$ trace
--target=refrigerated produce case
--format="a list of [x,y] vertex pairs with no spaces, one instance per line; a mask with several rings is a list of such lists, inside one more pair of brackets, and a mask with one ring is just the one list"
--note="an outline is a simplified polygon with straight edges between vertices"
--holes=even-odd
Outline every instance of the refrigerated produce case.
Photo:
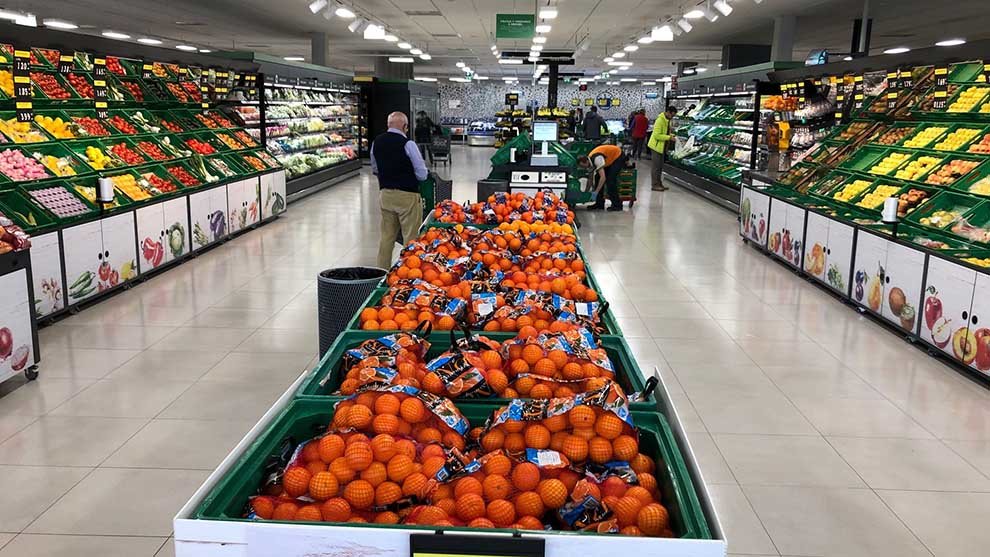
[[[754,175],[752,185],[744,188],[740,234],[749,242],[824,285],[856,307],[985,381],[990,379],[990,332],[980,318],[989,311],[980,304],[990,297],[990,132],[990,94],[982,60],[952,64],[937,62],[930,66],[900,66],[882,74],[885,78],[874,88],[838,90],[847,100],[836,103],[837,126],[790,171],[778,177]],[[896,223],[882,214],[885,200],[893,199]],[[865,81],[852,74],[852,83]]]

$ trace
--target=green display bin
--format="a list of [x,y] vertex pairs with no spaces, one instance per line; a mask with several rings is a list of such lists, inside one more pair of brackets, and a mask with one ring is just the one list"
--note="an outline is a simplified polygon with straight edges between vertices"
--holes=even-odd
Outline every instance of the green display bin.
[[[897,233],[897,238],[906,241],[910,242],[929,249],[947,253],[950,253],[955,250],[971,250],[977,248],[953,235],[929,228],[924,228],[907,223],[903,223],[898,226]],[[892,233],[888,225],[886,233]]]
[[[980,107],[987,99],[990,94],[990,85],[983,83],[970,83],[966,84],[961,84],[954,94],[950,96],[943,111],[939,111],[949,115],[970,115],[978,112]],[[974,105],[967,110],[963,111],[953,111],[952,107],[963,93],[975,89],[975,88],[988,89],[981,94],[975,97],[976,101]]]
[[[19,151],[21,155],[27,158],[31,158],[31,153],[38,148],[37,144],[4,144],[0,146],[0,150],[5,151]],[[44,168],[46,174],[43,178],[26,180],[18,180],[2,172],[0,172],[4,182],[9,182],[15,184],[25,184],[53,178],[54,174],[48,169]],[[35,161],[40,165],[40,162]]]
[[182,128],[179,131],[171,129],[166,126],[162,125],[163,130],[166,130],[171,133],[182,133],[200,129],[200,127],[197,122],[191,121],[181,114],[182,111],[172,111],[163,110],[159,111],[151,111],[151,114],[160,122],[164,120],[173,125]]
[[[956,127],[952,124],[943,122],[937,123],[923,123],[918,126],[913,133],[901,140],[896,146],[908,149],[921,149],[930,148],[941,140],[946,134],[950,132]],[[919,135],[933,128],[944,128],[941,132],[934,135],[929,139],[927,143],[921,144],[922,140],[918,139]],[[906,145],[910,141],[916,141],[913,145]]]
[[[929,230],[936,230],[947,232],[954,221],[965,215],[984,202],[981,198],[949,191],[943,191],[905,218],[906,221]],[[926,224],[922,221],[931,217],[937,211],[949,211],[957,214],[957,218],[940,226],[935,224]]]
[[990,197],[990,162],[986,162],[972,172],[968,175],[953,183],[950,187],[953,191],[986,197]]
[[[74,109],[70,110],[67,109],[62,112],[66,117],[73,120],[84,117],[97,120],[95,110]],[[103,122],[100,122],[107,135],[92,135],[80,137],[79,139],[93,139],[103,137],[109,137],[117,135],[121,135],[111,126]]]
[[[98,177],[95,174],[80,178],[66,181],[66,187],[71,189],[75,192],[91,206],[97,207],[98,203],[96,202],[97,184]],[[133,202],[118,189],[114,188],[114,203],[106,206],[104,210],[110,212],[114,212],[126,208]]]
[[951,65],[949,70],[948,81],[952,83],[958,83],[975,82],[978,76],[984,71],[983,64],[976,62],[971,62],[967,63],[960,63]]
[[[953,125],[942,137],[929,145],[929,149],[943,153],[963,153],[967,152],[968,148],[972,143],[977,142],[987,133],[986,125],[974,123],[962,123]],[[974,130],[976,134],[953,149],[943,148],[939,148],[939,143],[948,140],[950,136],[965,129]]]
[[[31,122],[31,129],[38,133],[38,141],[32,142],[15,142],[12,134],[0,133],[0,148],[9,144],[27,146],[52,141],[52,136],[43,128],[35,122]],[[10,122],[16,122],[16,111],[0,111],[0,120],[4,120]],[[2,141],[2,138],[6,138],[8,141]]]
[[838,168],[842,169],[866,172],[871,167],[887,155],[890,150],[878,147],[868,146],[860,149],[854,154],[846,159]]
[[57,219],[45,209],[36,203],[26,194],[15,189],[0,191],[0,212],[7,216],[29,233],[33,231],[53,226],[58,223]]
[[[945,153],[930,151],[910,151],[911,155],[908,159],[903,162],[888,174],[873,174],[873,176],[905,181],[911,182],[924,183],[924,179],[931,171],[940,167],[945,161]],[[927,157],[934,158],[938,160],[933,166],[912,178],[908,178],[903,176],[898,176],[905,168],[923,157]]]
[[[330,401],[339,399],[298,399],[291,402],[258,437],[235,464],[205,497],[192,517],[199,520],[250,521],[244,516],[249,497],[255,495],[270,471],[267,465],[278,457],[287,440],[297,445],[319,434],[332,419],[334,409]],[[668,509],[672,529],[676,537],[688,539],[711,539],[711,533],[682,453],[666,419],[662,414],[635,410],[630,413],[639,431],[640,451],[655,458],[657,465],[655,473],[664,506]],[[498,408],[498,404],[458,405],[472,426],[481,426],[492,412]],[[363,524],[347,523],[347,527],[412,529],[434,532],[439,528],[434,526]],[[588,532],[554,531],[552,535],[594,536],[599,534]],[[478,530],[461,527],[443,527],[446,532],[480,532]]]
[[[96,215],[98,211],[98,207],[73,188],[70,182],[55,180],[40,182],[22,187],[25,197],[29,198],[32,204],[42,209],[52,216],[58,224],[62,225],[88,219]],[[60,217],[55,212],[43,207],[40,202],[34,200],[30,192],[34,190],[44,189],[53,187],[62,187],[89,209],[87,213],[69,217]]]
[[[891,147],[900,144],[906,138],[913,136],[919,126],[917,122],[897,122],[888,126],[881,128],[876,131],[868,138],[867,142],[871,144],[882,147]],[[905,136],[897,141],[885,142],[881,142],[881,137],[894,130],[902,131],[907,130]]]
[[[946,189],[951,188],[955,183],[963,181],[969,180],[971,175],[981,173],[981,167],[986,165],[987,158],[983,156],[963,153],[949,152],[940,164],[931,169],[918,179],[915,182],[931,187]],[[936,179],[936,175],[943,166],[947,165],[956,160],[965,161],[976,163],[976,167],[955,179],[953,182],[947,184],[941,183],[929,182],[930,178],[932,180]],[[944,155],[948,152],[940,151],[936,151],[940,155]]]
[[[345,331],[338,338],[300,387],[296,394],[300,397],[322,397],[335,396],[348,370],[343,368],[342,361],[345,351],[358,347],[364,341],[380,338],[388,334],[377,331]],[[647,380],[638,366],[631,350],[621,336],[602,336],[600,342],[605,349],[615,369],[617,382],[626,394],[641,393],[647,388]],[[448,350],[452,344],[450,331],[434,331],[429,338],[431,347],[426,356],[427,361]],[[655,410],[657,406],[651,390],[642,401],[630,404],[633,409]],[[496,398],[482,398],[468,399],[456,399],[457,404],[492,403],[507,404],[510,399]],[[499,342],[515,338],[515,333],[498,333],[478,332],[478,334]],[[456,338],[463,338],[463,333],[455,332]]]
[[31,74],[41,73],[54,79],[58,85],[68,93],[70,97],[63,99],[55,99],[48,96],[37,83],[33,75],[31,81],[34,89],[33,99],[57,102],[61,102],[79,100],[82,98],[69,83],[67,79],[62,75],[54,71],[38,70],[33,70]]
[[75,154],[63,144],[58,142],[53,142],[46,144],[37,144],[28,146],[23,150],[34,158],[37,154],[53,156],[64,160],[75,174],[61,175],[56,175],[56,171],[46,165],[46,169],[54,176],[64,178],[71,178],[75,176],[84,175],[93,172],[93,169],[83,161],[79,160]]

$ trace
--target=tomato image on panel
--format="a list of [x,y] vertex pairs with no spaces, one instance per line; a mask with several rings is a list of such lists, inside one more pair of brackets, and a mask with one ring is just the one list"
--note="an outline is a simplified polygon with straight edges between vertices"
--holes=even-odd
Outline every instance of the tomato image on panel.
[[[111,288],[137,277],[137,254],[135,242],[135,222],[134,213],[125,213],[102,219],[102,232],[104,251],[104,260],[97,275],[105,289]],[[103,272],[103,268],[107,268],[107,277]]]
[[884,283],[884,293],[881,316],[899,326],[906,332],[916,333],[918,323],[918,309],[921,302],[925,263],[925,253],[894,242],[888,243]]
[[829,226],[830,219],[817,213],[808,211],[806,239],[807,249],[804,257],[803,268],[806,272],[819,280],[824,281],[827,265],[827,257]]
[[975,354],[970,366],[985,374],[990,374],[990,275],[979,273],[977,275],[969,326],[969,330],[972,334],[968,336],[968,340],[975,343]]
[[881,311],[884,293],[884,285],[883,278],[887,261],[887,247],[888,241],[876,235],[861,230],[857,238],[853,282],[853,300],[877,313]]
[[164,231],[163,225],[164,221],[164,216],[163,204],[159,203],[135,210],[138,235],[138,265],[141,273],[147,272],[161,265],[165,260]]
[[65,295],[62,274],[61,250],[59,242],[59,236],[57,232],[53,232],[31,237],[31,262],[34,296],[34,309],[36,316],[43,317],[53,314],[65,307]]
[[852,274],[851,270],[855,229],[850,226],[832,220],[829,224],[827,255],[826,283],[833,289],[845,295],[849,293],[850,278]]
[[927,277],[925,284],[925,297],[920,311],[921,329],[921,338],[943,352],[968,365],[975,360],[975,332],[970,336],[969,322],[974,300],[974,293],[978,272],[932,255],[929,259]]

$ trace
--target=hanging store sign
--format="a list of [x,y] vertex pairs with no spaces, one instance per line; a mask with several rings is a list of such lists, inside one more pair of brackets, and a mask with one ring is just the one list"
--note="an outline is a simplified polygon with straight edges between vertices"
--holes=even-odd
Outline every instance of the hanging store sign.
[[858,110],[863,107],[865,95],[863,87],[863,75],[855,75],[853,79],[853,93],[854,109]]
[[527,39],[532,38],[535,34],[535,14],[496,14],[496,39]]
[[507,93],[505,96],[505,105],[511,106],[515,106],[519,104],[519,97],[518,93]]

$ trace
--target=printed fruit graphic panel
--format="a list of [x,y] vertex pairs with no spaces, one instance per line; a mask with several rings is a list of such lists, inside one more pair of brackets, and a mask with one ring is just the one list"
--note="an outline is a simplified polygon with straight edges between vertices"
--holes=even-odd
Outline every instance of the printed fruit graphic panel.
[[930,257],[929,261],[924,300],[920,311],[921,329],[921,338],[945,353],[965,362],[972,351],[972,357],[967,365],[975,359],[975,331],[972,338],[969,334],[969,320],[973,302],[977,272],[937,257]]
[[164,202],[164,218],[163,223],[165,230],[166,261],[171,261],[187,254],[190,249],[190,229],[188,219],[188,204],[185,197]]
[[102,226],[99,220],[67,228],[62,231],[67,295],[67,303],[75,304],[97,293],[97,274],[103,260]]
[[827,253],[827,260],[826,283],[835,290],[843,294],[848,294],[850,280],[852,273],[851,269],[855,228],[835,221],[830,221],[829,226]]
[[978,274],[977,276],[973,302],[969,325],[969,329],[972,333],[971,339],[975,344],[975,356],[970,366],[984,373],[990,373],[990,276],[983,274]]
[[137,265],[137,252],[134,240],[135,230],[135,219],[133,213],[125,213],[120,215],[113,216],[102,220],[102,232],[105,258],[105,263],[110,267],[106,288],[111,288],[136,277],[138,272]]
[[887,258],[887,241],[875,235],[861,231],[858,237],[854,269],[852,298],[856,302],[867,307],[872,311],[879,313],[882,307],[884,292],[884,283],[883,279]]
[[33,305],[36,316],[41,317],[51,315],[65,307],[65,296],[62,279],[62,268],[59,241],[57,232],[31,237],[32,272],[34,299]]
[[[771,209],[769,222],[768,241],[767,247],[771,252],[780,257],[784,258],[783,240],[787,226],[787,204],[776,199],[771,199]],[[790,236],[788,232],[787,238],[790,246]]]
[[283,170],[278,172],[261,175],[260,180],[261,198],[263,203],[262,210],[262,218],[266,218],[280,214],[285,211],[286,206],[285,197],[286,193],[285,188],[285,174]]
[[805,219],[806,211],[801,207],[788,205],[787,210],[787,232],[789,232],[790,242],[786,242],[786,236],[782,241],[782,245],[783,257],[793,266],[800,268],[802,264],[802,260],[804,253],[804,241]]
[[808,212],[806,239],[808,247],[805,255],[803,269],[808,273],[820,280],[824,280],[825,276],[829,238],[829,219],[816,213]]
[[158,204],[141,208],[136,211],[136,217],[139,246],[139,256],[138,260],[140,271],[144,273],[157,267],[165,261],[163,204]]
[[34,364],[34,353],[31,323],[31,313],[33,309],[33,303],[28,294],[28,276],[26,270],[23,269],[0,276],[0,381]]
[[885,294],[881,313],[884,318],[899,326],[907,332],[915,332],[917,328],[917,309],[920,302],[924,275],[925,253],[896,243],[888,243],[884,282]]

